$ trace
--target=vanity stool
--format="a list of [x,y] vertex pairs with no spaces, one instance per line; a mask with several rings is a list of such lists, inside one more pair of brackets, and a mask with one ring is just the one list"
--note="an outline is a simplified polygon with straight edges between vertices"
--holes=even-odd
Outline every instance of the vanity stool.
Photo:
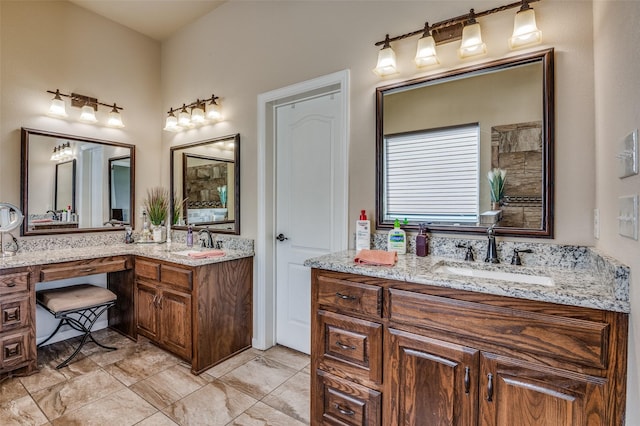
[[115,304],[117,297],[114,293],[105,288],[88,284],[81,284],[60,288],[36,291],[36,302],[61,321],[50,336],[37,346],[42,346],[53,337],[64,324],[68,324],[72,328],[84,333],[78,346],[68,358],[55,368],[59,369],[65,367],[79,352],[84,345],[89,339],[99,346],[109,350],[116,350],[117,348],[103,345],[96,341],[92,334],[92,328],[100,315]]

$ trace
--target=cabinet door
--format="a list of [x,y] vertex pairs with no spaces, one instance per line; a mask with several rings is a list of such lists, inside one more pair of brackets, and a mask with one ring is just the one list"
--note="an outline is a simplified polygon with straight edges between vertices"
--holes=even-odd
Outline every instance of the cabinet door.
[[158,315],[156,306],[159,295],[157,287],[145,284],[137,280],[136,285],[136,300],[135,304],[137,328],[139,333],[157,342],[159,338]]
[[478,408],[478,376],[479,352],[474,349],[390,328],[385,337],[385,348],[389,354],[385,368],[384,378],[385,384],[384,401],[385,424],[394,425],[422,425],[435,426],[454,425],[467,426],[476,424]]
[[480,418],[479,425],[524,426],[534,425],[547,426],[575,426],[608,424],[604,407],[604,395],[606,379],[589,376],[516,360],[491,354],[482,353],[481,360],[480,397]]
[[189,294],[174,291],[167,289],[163,289],[159,303],[161,343],[169,350],[181,357],[191,359],[192,347],[191,296]]

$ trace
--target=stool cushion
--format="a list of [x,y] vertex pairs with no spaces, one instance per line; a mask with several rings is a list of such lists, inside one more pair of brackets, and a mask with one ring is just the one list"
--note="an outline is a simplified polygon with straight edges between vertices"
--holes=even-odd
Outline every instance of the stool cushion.
[[54,289],[37,291],[36,296],[38,303],[44,305],[51,311],[56,313],[59,312],[86,308],[103,304],[116,300],[117,296],[112,292],[105,288],[88,284],[80,284],[71,286],[58,288]]

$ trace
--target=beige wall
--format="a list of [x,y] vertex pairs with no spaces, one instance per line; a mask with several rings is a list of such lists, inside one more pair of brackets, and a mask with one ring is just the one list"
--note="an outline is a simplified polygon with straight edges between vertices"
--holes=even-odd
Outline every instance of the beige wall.
[[[59,1],[0,1],[1,18],[0,41],[0,54],[2,69],[0,76],[0,183],[0,200],[20,205],[20,128],[24,127],[134,144],[137,150],[137,207],[141,204],[146,188],[160,181],[160,168],[151,166],[161,161],[160,58],[160,44],[135,32],[67,2]],[[46,116],[52,96],[45,91],[56,89],[66,93],[75,92],[94,97],[107,103],[115,102],[125,108],[122,113],[126,128],[116,129]],[[109,110],[102,106],[97,113],[99,119],[104,119]],[[79,116],[79,110],[68,107],[69,115]]]
[[594,35],[596,120],[595,124],[596,146],[596,206],[600,212],[601,236],[595,246],[631,266],[631,309],[629,333],[629,365],[627,389],[627,425],[640,424],[640,338],[640,249],[640,242],[620,236],[617,229],[618,197],[640,193],[640,175],[621,179],[617,178],[617,162],[615,158],[618,142],[634,129],[640,127],[640,57],[638,47],[640,43],[640,33],[636,27],[640,13],[640,1],[595,1],[594,6]]

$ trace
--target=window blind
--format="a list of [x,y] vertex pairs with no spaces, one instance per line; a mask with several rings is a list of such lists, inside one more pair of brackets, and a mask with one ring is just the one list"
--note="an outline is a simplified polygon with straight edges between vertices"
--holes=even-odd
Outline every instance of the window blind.
[[386,136],[384,142],[384,159],[385,165],[384,188],[385,220],[402,219],[406,218],[411,222],[477,223],[479,213],[479,124],[468,125]]

